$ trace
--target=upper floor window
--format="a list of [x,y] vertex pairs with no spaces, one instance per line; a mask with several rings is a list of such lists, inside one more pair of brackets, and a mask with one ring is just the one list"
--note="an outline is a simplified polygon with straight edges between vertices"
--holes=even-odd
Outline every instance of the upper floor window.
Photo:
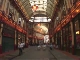
[[3,1],[4,0],[0,0],[0,9],[1,9]]

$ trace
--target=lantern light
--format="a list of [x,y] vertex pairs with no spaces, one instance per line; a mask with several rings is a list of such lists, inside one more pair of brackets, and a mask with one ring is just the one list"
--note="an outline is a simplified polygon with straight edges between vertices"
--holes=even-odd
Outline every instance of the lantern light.
[[34,5],[33,4],[32,8],[35,12],[38,8],[38,6]]

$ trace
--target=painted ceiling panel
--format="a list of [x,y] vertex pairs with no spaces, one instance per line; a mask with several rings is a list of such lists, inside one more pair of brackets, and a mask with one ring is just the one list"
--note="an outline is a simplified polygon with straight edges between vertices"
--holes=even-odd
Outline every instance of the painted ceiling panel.
[[36,31],[39,33],[44,34],[48,34],[48,30],[49,26],[48,23],[35,23],[33,27],[35,32]]

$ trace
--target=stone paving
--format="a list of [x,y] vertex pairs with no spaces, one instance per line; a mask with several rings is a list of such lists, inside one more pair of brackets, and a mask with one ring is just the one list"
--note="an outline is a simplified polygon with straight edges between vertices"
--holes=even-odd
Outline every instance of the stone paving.
[[30,46],[29,48],[25,48],[23,51],[23,54],[20,56],[18,56],[18,50],[10,54],[6,55],[2,57],[0,57],[0,60],[76,60],[78,59],[74,59],[69,56],[68,56],[65,54],[55,49],[51,50],[48,48],[45,49],[47,50],[43,50],[43,48],[39,50],[38,51],[37,46]]

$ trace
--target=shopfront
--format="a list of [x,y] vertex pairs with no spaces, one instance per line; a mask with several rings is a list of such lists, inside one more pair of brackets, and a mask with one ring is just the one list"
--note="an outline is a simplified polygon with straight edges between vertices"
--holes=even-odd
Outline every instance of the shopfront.
[[76,55],[80,55],[80,14],[78,14],[73,20],[74,29],[75,33],[74,31],[75,36],[74,34],[75,41],[74,39],[75,47],[75,53]]
[[67,25],[62,28],[62,49],[66,51],[70,52],[72,44],[71,33],[71,27],[69,22]]
[[[65,25],[62,29],[62,48],[64,51],[67,51],[73,54],[80,55],[80,14],[78,14],[76,17],[71,20],[68,24]],[[71,27],[71,22],[72,22],[72,27]],[[57,39],[60,37],[57,37]],[[58,32],[57,33],[58,33]],[[58,34],[59,35],[59,34]]]
[[9,26],[5,24],[3,25],[2,36],[2,52],[6,52],[12,50],[14,50],[14,43],[15,38],[14,34],[15,36],[14,29]]

